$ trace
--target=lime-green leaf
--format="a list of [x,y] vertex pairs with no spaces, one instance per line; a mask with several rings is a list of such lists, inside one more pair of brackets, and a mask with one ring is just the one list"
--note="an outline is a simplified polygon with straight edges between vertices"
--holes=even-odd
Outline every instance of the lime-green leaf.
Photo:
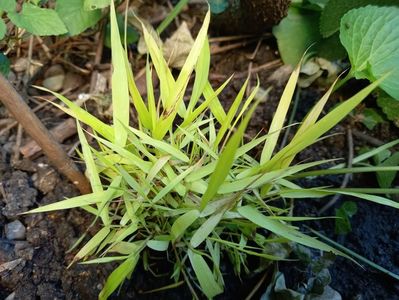
[[326,5],[322,13],[320,20],[320,32],[324,37],[328,37],[335,33],[339,30],[341,18],[349,11],[356,8],[369,5],[390,6],[395,5],[399,5],[397,0],[340,0],[329,0]]
[[300,61],[307,48],[321,39],[318,27],[318,22],[320,14],[318,11],[304,10],[294,7],[289,8],[287,17],[282,20],[279,25],[275,26],[273,29],[273,33],[276,37],[280,54],[284,63],[296,66]]
[[221,219],[224,213],[224,209],[223,211],[217,213],[209,217],[196,231],[192,237],[190,241],[191,246],[195,248],[199,246],[209,235],[215,228],[217,226]]
[[197,219],[201,213],[197,210],[190,210],[176,219],[172,226],[171,231],[171,232],[173,239],[176,239],[183,235],[187,228],[193,224]]
[[217,295],[223,292],[223,290],[217,282],[211,270],[206,262],[201,255],[196,253],[189,249],[188,252],[189,259],[194,270],[194,272],[198,280],[200,285],[203,292],[208,298],[212,298]]
[[22,11],[19,13],[13,12],[9,12],[8,16],[13,23],[17,26],[25,29],[32,34],[45,36],[48,35],[58,35],[67,33],[68,31],[58,14],[55,10],[49,9],[41,8],[29,3],[24,3],[22,7]]
[[91,10],[95,10],[107,7],[109,6],[111,1],[113,2],[113,0],[84,0],[84,9],[87,11]]
[[79,251],[75,256],[74,259],[75,261],[85,257],[91,253],[96,247],[100,245],[100,244],[107,236],[110,232],[110,228],[108,227],[104,227],[94,235]]
[[278,235],[300,244],[313,248],[341,255],[343,254],[341,252],[318,240],[310,236],[306,235],[294,228],[286,224],[274,219],[269,218],[261,213],[255,208],[251,206],[244,206],[239,208],[238,207],[238,212],[245,218],[257,225]]
[[111,34],[112,56],[113,71],[112,76],[112,96],[113,118],[115,142],[118,146],[125,146],[128,134],[126,129],[129,124],[129,103],[130,105],[129,97],[128,80],[126,70],[125,52],[122,46],[118,28],[115,9],[113,1],[111,1],[110,19],[111,21]]
[[76,35],[82,32],[88,28],[94,26],[98,22],[101,17],[101,11],[99,10],[88,11],[84,10],[83,5],[84,0],[57,0],[55,9],[58,14],[66,26],[70,35]]
[[0,40],[3,39],[7,31],[7,29],[6,24],[5,24],[3,19],[0,19]]
[[99,295],[99,300],[106,300],[129,275],[134,270],[139,259],[139,253],[134,253],[127,259],[118,267],[113,271],[107,279],[103,289]]
[[341,21],[340,34],[340,38],[343,45],[347,50],[351,64],[351,74],[358,79],[362,79],[366,78],[372,81],[379,79],[390,72],[390,76],[381,83],[379,86],[395,99],[399,100],[399,86],[396,81],[399,76],[399,29],[399,7],[387,7],[368,6],[352,10],[345,14]]
[[253,112],[258,104],[255,104],[250,110],[245,117],[237,130],[230,139],[227,143],[218,160],[214,171],[210,177],[208,187],[202,198],[201,203],[201,211],[205,208],[207,204],[217,193],[219,188],[223,183],[228,174],[233,163],[236,151],[240,143],[245,130],[251,117]]
[[14,12],[16,9],[16,0],[1,0],[0,3],[0,10],[10,13],[8,12]]

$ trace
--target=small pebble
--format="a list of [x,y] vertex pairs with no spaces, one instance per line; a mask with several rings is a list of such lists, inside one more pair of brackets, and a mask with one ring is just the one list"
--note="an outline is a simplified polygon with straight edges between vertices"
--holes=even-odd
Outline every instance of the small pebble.
[[24,225],[18,220],[17,220],[10,223],[6,224],[5,229],[6,238],[10,240],[24,240],[26,236],[26,229]]

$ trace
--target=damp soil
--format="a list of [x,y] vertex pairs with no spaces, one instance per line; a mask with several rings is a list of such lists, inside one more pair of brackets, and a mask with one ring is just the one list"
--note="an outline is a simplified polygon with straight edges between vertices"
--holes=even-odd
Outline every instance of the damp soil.
[[[91,266],[71,263],[76,250],[68,251],[82,234],[92,235],[96,228],[91,226],[92,218],[79,209],[43,214],[27,215],[23,213],[35,207],[77,195],[77,191],[49,165],[44,156],[31,161],[11,162],[16,136],[13,131],[9,136],[0,137],[0,177],[1,181],[0,206],[0,299],[96,299],[107,277],[116,265],[111,264]],[[330,220],[308,223],[315,229],[340,242],[345,246],[399,275],[399,229],[398,214],[396,210],[378,205],[358,201],[358,212],[351,220],[353,231],[343,237],[337,237],[334,233],[334,222]],[[341,294],[344,299],[399,299],[399,282],[366,266],[362,268],[347,259],[338,258],[330,268],[332,279],[330,286]],[[166,258],[156,253],[149,253],[155,258],[150,272],[144,270],[143,263],[139,264],[131,279],[125,282],[112,299],[191,299],[190,292],[185,285],[164,291],[151,293],[145,293],[172,283],[168,271],[171,265]],[[347,121],[332,130],[335,134],[298,155],[298,161],[334,158],[343,158],[347,156],[346,131],[349,126],[386,142],[398,137],[399,130],[389,123],[379,124],[374,131],[368,131],[351,116]],[[250,45],[242,49],[215,56],[212,62],[212,74],[226,74],[245,72],[250,61],[256,66],[277,58],[274,48],[265,40],[254,60],[249,59],[256,45]],[[283,71],[276,77],[276,67],[258,73],[263,88],[274,85],[268,100],[260,105],[254,115],[247,133],[249,138],[267,128],[287,77]],[[258,283],[261,276],[245,275],[240,278],[234,276],[232,271],[226,263],[224,267],[226,293],[216,299],[245,299]],[[307,281],[308,273],[299,262],[280,265],[281,270],[285,273],[288,285],[294,288]],[[322,93],[322,89],[310,88],[301,92],[299,108],[294,117],[294,121],[300,121],[306,112]],[[328,199],[318,200],[307,200],[296,201],[295,211],[298,215],[315,216]],[[26,227],[25,235],[18,240],[6,239],[6,225],[18,219]],[[246,78],[234,79],[231,86],[219,96],[227,108]],[[374,173],[363,177],[357,176],[350,181],[350,186],[377,186]],[[303,183],[310,186],[325,185],[340,186],[342,175]],[[368,145],[366,141],[354,136],[355,152]],[[334,215],[334,209],[346,200],[343,196],[326,214]],[[258,299],[269,283],[267,279],[253,299]],[[335,98],[329,103],[329,107],[336,105],[341,99]],[[212,83],[217,86],[223,80],[214,78]],[[58,122],[48,115],[49,122]],[[76,140],[72,140],[66,142],[72,145]]]

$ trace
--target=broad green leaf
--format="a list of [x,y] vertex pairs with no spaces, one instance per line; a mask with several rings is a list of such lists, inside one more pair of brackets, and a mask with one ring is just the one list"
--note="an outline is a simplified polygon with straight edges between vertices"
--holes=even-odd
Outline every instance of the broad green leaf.
[[130,105],[129,97],[128,80],[125,63],[125,52],[122,46],[117,22],[115,9],[113,1],[111,1],[110,19],[111,25],[112,63],[113,67],[112,78],[112,101],[115,144],[122,147],[125,146],[127,138],[127,128],[129,124],[129,103]]
[[[365,108],[362,112],[363,119],[362,117],[361,121],[369,130],[373,130],[375,126],[379,124],[384,122],[384,119],[380,112],[376,109],[372,108]],[[398,103],[399,103],[398,101],[394,101]]]
[[[0,52],[0,73],[7,77],[10,71],[10,62],[6,55]],[[0,19],[0,23],[1,25],[1,21]]]
[[[5,23],[3,19],[0,19],[0,40],[3,39],[7,31],[7,28]],[[4,56],[4,55],[2,52],[1,54]]]
[[99,300],[106,300],[129,275],[134,270],[139,259],[139,253],[134,253],[119,266],[113,271],[107,279],[103,289],[102,290],[99,295]]
[[183,235],[184,233],[188,228],[190,226],[196,221],[200,214],[201,213],[197,210],[191,210],[178,217],[174,222],[171,228],[171,234],[174,240],[175,239],[176,239]]
[[227,0],[209,0],[210,9],[213,14],[219,14],[224,12],[229,6],[229,1]]
[[398,101],[387,95],[379,95],[377,99],[377,103],[378,105],[382,110],[388,119],[389,120],[393,122],[398,128],[399,126],[399,101]]
[[277,220],[269,218],[261,213],[255,208],[251,206],[244,206],[237,209],[240,214],[245,218],[257,225],[278,235],[300,244],[313,248],[341,255],[343,255],[341,252],[318,240],[310,236],[304,234],[296,229]]
[[83,9],[83,3],[88,1],[80,0],[57,0],[55,10],[58,14],[66,26],[70,35],[75,35],[79,34],[84,31],[88,28],[93,26],[100,20],[101,16],[101,11],[99,10],[87,11]]
[[273,28],[273,33],[276,37],[280,55],[285,64],[289,64],[295,66],[299,63],[306,50],[314,43],[320,40],[321,38],[318,27],[318,22],[320,13],[315,11],[299,9],[294,7],[288,9],[288,15],[278,25]]
[[[393,171],[389,172],[377,172],[377,180],[381,188],[390,188],[396,176],[397,172],[398,171]],[[399,166],[399,152],[396,152],[391,156],[381,163],[379,166]]]
[[16,9],[16,0],[1,0],[0,3],[0,9],[1,11],[10,12],[14,12]]
[[339,30],[341,18],[349,11],[356,8],[369,5],[390,6],[395,5],[399,5],[397,0],[340,0],[329,0],[326,5],[321,15],[320,22],[320,32],[324,37],[328,37],[335,33]]
[[351,69],[350,74],[359,79],[367,79],[374,81],[381,78],[387,74],[391,74],[379,85],[382,89],[395,99],[399,100],[399,86],[396,81],[399,76],[399,29],[399,7],[387,7],[368,6],[352,10],[345,14],[341,21],[340,34],[340,38],[343,45],[347,50],[351,64]]
[[95,10],[107,7],[109,6],[111,1],[113,2],[113,0],[83,0],[84,4],[84,8],[86,11]]
[[212,298],[217,295],[222,293],[223,291],[222,287],[217,283],[213,274],[207,263],[201,255],[196,253],[189,249],[188,252],[189,259],[192,266],[195,274],[199,282],[202,291],[208,298]]
[[13,23],[17,26],[24,29],[33,34],[38,35],[44,36],[49,35],[58,35],[67,33],[68,31],[58,14],[55,10],[49,9],[41,8],[29,3],[24,3],[22,7],[22,11],[20,13],[14,12],[9,12],[8,16]]

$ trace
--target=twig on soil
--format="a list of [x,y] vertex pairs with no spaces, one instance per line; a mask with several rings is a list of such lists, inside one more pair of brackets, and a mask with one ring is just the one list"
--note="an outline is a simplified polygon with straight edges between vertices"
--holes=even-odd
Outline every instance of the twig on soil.
[[245,299],[245,300],[249,300],[253,299],[253,298],[255,294],[259,289],[262,285],[266,279],[269,272],[270,268],[266,270],[264,274],[255,286],[250,293]]
[[353,135],[358,138],[361,139],[374,146],[382,146],[384,143],[380,140],[376,138],[370,136],[366,134],[355,129],[353,129]]
[[[62,143],[66,139],[70,137],[76,133],[76,122],[71,118],[70,118],[60,123],[55,127],[50,130],[50,132],[53,137],[57,142]],[[35,140],[31,140],[23,146],[19,148],[19,152],[26,158],[30,158],[42,150]]]
[[236,43],[223,46],[214,46],[216,45],[211,46],[211,55],[219,54],[222,53],[235,49],[247,46],[249,44],[258,41],[258,39],[252,39],[248,40],[245,40],[241,42]]
[[[282,64],[280,59],[278,59],[266,63],[256,67],[252,68],[252,74],[258,73],[258,72],[267,70],[279,67]],[[214,73],[209,76],[211,80],[226,80],[229,76],[227,75]],[[234,74],[234,79],[239,79],[246,78],[248,75],[248,71],[245,71]]]
[[251,80],[250,80],[252,76],[253,62],[258,52],[261,45],[263,39],[261,38],[260,38],[253,53],[249,56],[249,60],[250,60],[248,67],[248,77],[249,79],[246,91],[246,96],[248,97],[250,93],[252,88],[251,85]]
[[19,150],[21,146],[22,142],[23,128],[19,123],[16,138],[16,142],[13,150],[14,150],[12,161],[13,163],[14,164],[18,162],[20,158],[20,154]]
[[25,129],[28,134],[40,145],[44,152],[48,157],[51,163],[63,174],[71,181],[75,184],[82,194],[90,193],[91,189],[89,183],[84,175],[79,170],[75,164],[66,154],[62,147],[57,143],[37,117],[9,82],[0,74],[0,99],[4,105],[11,113],[14,117]]
[[[353,139],[352,130],[349,128],[347,128],[347,137],[348,151],[348,155],[347,168],[351,168],[353,163],[354,153]],[[319,210],[318,215],[321,215],[334,205],[340,198],[342,194],[336,194],[328,203]],[[351,173],[345,173],[344,178],[340,187],[341,189],[346,187],[351,179],[352,175]]]
[[91,76],[90,87],[89,91],[92,93],[95,91],[95,87],[97,82],[99,72],[96,68],[101,62],[103,51],[104,32],[102,29],[101,32],[99,34],[97,41],[98,47],[97,45],[96,54],[94,60],[93,66],[94,70]]

